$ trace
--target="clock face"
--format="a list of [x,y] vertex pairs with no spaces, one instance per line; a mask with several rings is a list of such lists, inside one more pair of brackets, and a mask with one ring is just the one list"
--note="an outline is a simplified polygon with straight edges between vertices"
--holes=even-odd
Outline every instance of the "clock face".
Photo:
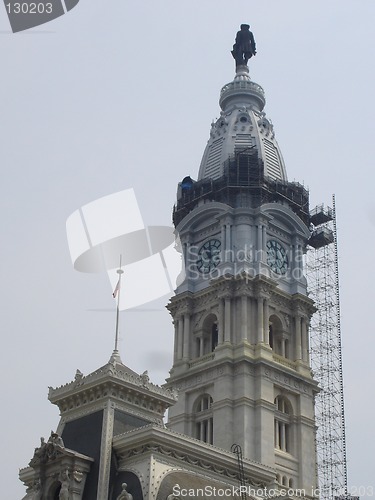
[[273,272],[277,274],[282,275],[286,273],[288,265],[288,259],[286,251],[282,245],[278,242],[274,240],[269,240],[266,245],[267,249],[267,263],[270,267]]
[[203,244],[200,248],[198,252],[198,256],[196,264],[198,271],[204,274],[208,273],[215,269],[220,262],[220,256],[221,242],[217,239],[210,239]]

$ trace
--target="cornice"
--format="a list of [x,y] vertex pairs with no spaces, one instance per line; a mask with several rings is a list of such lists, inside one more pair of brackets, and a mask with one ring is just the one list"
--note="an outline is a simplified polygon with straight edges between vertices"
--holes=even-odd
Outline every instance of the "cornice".
[[93,392],[98,394],[102,397],[106,397],[111,393],[113,396],[115,392],[135,393],[145,399],[159,403],[166,408],[176,402],[176,394],[169,390],[150,382],[146,373],[141,375],[136,374],[121,363],[116,363],[109,362],[108,364],[88,375],[84,376],[79,372],[73,381],[57,388],[49,387],[49,392],[48,399],[54,404],[58,405],[64,400],[75,398],[83,397]]
[[[113,441],[113,446],[119,458],[121,468],[121,462],[127,463],[131,457],[158,453],[172,461],[195,466],[203,470],[215,472],[228,477],[237,478],[239,473],[238,468],[237,456],[225,450],[162,427],[151,425],[136,429],[115,437]],[[245,476],[254,480],[257,486],[264,486],[274,480],[276,470],[257,462],[244,459],[243,463]]]

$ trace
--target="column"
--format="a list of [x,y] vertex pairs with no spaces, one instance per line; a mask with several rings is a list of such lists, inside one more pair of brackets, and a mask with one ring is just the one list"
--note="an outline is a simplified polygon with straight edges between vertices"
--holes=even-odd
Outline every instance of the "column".
[[302,357],[301,336],[301,319],[298,315],[295,318],[295,325],[296,345],[296,359],[301,361]]
[[103,411],[103,420],[101,436],[101,441],[99,467],[99,476],[98,481],[97,498],[107,499],[109,494],[109,489],[111,466],[111,458],[112,444],[114,421],[114,409],[111,405],[111,401],[108,401]]
[[248,336],[248,297],[244,294],[241,298],[242,320],[241,329],[242,333],[241,338],[242,336],[242,340],[247,340]]
[[309,332],[309,320],[307,319],[305,319],[305,329],[306,347],[306,351],[307,357],[306,355],[306,360],[310,365],[310,351]]
[[177,361],[178,357],[178,322],[177,318],[174,322],[174,363]]
[[301,318],[301,327],[302,347],[302,360],[307,362],[308,360],[308,346],[307,333],[306,322],[305,318]]
[[230,262],[232,261],[232,257],[231,252],[232,252],[231,241],[231,226],[230,224],[226,224],[226,262]]
[[298,269],[297,278],[300,279],[302,278],[303,274],[303,254],[302,245],[300,244],[299,243],[296,247],[296,254],[295,258],[296,262],[296,268]]
[[181,316],[180,316],[177,321],[178,323],[178,341],[177,356],[178,360],[181,360],[182,359],[183,351],[183,320]]
[[280,428],[280,448],[282,451],[286,451],[286,438],[285,427],[285,423],[281,423]]
[[201,358],[204,354],[204,340],[203,335],[201,335],[198,337],[199,341],[199,355]]
[[218,345],[222,344],[224,341],[224,303],[223,299],[219,298],[219,304],[218,333]]
[[282,338],[281,341],[281,356],[286,357],[285,354],[286,354],[285,347],[285,338]]
[[261,262],[263,257],[263,251],[262,225],[259,223],[257,227],[257,259],[255,259],[259,262]]
[[183,346],[183,359],[189,359],[189,352],[190,332],[190,317],[189,313],[185,313],[184,316],[184,320],[183,339],[184,337]]
[[275,440],[275,446],[276,448],[280,448],[280,443],[279,428],[279,424],[277,420],[274,421],[275,429],[274,428],[275,436],[274,438]]
[[225,225],[222,225],[221,228],[221,262],[225,262],[226,260],[226,229]]
[[226,342],[230,342],[231,340],[231,301],[230,297],[226,297],[225,300],[225,322],[224,337],[224,341]]
[[184,243],[183,245],[184,253],[183,251],[184,255],[185,273],[186,279],[189,279],[190,275],[190,252],[189,245],[188,243]]
[[264,340],[265,344],[269,345],[269,304],[267,299],[264,299],[263,321],[263,328]]
[[295,320],[296,324],[296,358],[299,359],[303,359],[302,347],[301,338],[301,318],[300,316],[296,316]]
[[262,257],[262,261],[265,262],[266,262],[266,257],[265,259],[266,251],[265,253],[266,235],[266,225],[262,226],[262,244],[261,248],[262,254],[261,252]]
[[212,429],[211,420],[210,418],[207,422],[207,443],[211,444],[212,442]]
[[259,296],[257,306],[257,315],[258,335],[258,343],[263,343],[264,341],[263,331],[264,325],[264,313],[263,298]]

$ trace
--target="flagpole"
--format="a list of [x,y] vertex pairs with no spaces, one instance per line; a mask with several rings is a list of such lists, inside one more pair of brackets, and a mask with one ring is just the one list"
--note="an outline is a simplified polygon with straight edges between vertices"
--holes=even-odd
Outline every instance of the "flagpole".
[[115,342],[115,346],[114,348],[115,352],[118,352],[118,348],[119,328],[119,313],[120,311],[119,306],[120,302],[121,286],[121,277],[124,272],[121,268],[121,258],[122,256],[120,254],[120,262],[119,269],[116,271],[119,276],[118,282],[116,286],[117,294],[117,302],[116,317],[116,321]]

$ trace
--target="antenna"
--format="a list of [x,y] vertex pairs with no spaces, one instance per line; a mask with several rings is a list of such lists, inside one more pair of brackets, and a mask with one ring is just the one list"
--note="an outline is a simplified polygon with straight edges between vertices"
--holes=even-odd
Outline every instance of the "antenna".
[[117,298],[116,317],[115,341],[114,352],[118,353],[118,348],[119,326],[119,311],[120,313],[119,306],[120,302],[121,284],[121,280],[122,274],[125,272],[121,269],[121,265],[122,257],[120,254],[119,269],[116,271],[119,276],[118,281],[114,290],[113,294],[112,294],[114,298]]

